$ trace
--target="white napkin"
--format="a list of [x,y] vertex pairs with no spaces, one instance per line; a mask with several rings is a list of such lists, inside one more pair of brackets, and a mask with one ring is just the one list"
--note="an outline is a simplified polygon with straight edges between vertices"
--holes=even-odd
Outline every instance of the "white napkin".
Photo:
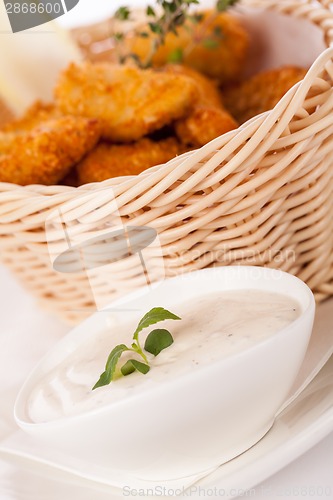
[[0,95],[12,111],[16,114],[20,114],[37,99],[47,102],[52,99],[54,87],[60,71],[72,61],[79,61],[83,58],[78,48],[66,30],[61,29],[57,23],[51,21],[45,24],[17,33],[12,33],[4,2],[0,2],[0,51],[1,55],[0,62]]

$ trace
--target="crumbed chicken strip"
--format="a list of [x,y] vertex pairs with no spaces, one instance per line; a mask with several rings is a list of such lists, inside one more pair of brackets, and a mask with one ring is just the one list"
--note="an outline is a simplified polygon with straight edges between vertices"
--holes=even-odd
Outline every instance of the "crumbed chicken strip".
[[13,119],[14,119],[14,115],[13,113],[6,103],[0,98],[0,127],[4,125]]
[[193,79],[197,87],[198,93],[198,97],[194,106],[187,116],[176,121],[174,126],[177,137],[185,144],[200,147],[215,138],[229,131],[238,127],[237,123],[229,113],[224,108],[220,91],[216,83],[210,79],[193,69],[182,65],[167,65],[163,70],[169,73],[176,74],[183,74]]
[[223,134],[238,127],[238,125],[231,115],[226,110],[210,107],[197,107],[188,118],[175,122],[175,131],[177,135],[184,144],[200,147]]
[[[214,9],[197,13],[203,18],[196,24],[189,20],[184,25],[177,28],[177,34],[171,33],[166,34],[165,43],[159,47],[152,60],[154,66],[162,66],[169,62],[175,61],[177,57],[182,56],[182,63],[193,68],[209,77],[217,79],[222,84],[238,79],[245,61],[249,44],[249,36],[236,17],[227,13],[217,13]],[[127,36],[125,40],[127,52],[135,54],[142,62],[146,61],[151,48],[152,42],[156,36],[147,28],[143,26],[138,31],[147,33],[146,39],[138,35],[132,36]]]
[[89,117],[96,117],[101,121],[103,138],[116,142],[132,142],[160,128],[185,115],[191,107],[197,96],[196,84],[189,78],[183,75],[159,74],[151,70],[141,70],[135,67],[107,64],[99,64],[85,63],[81,65],[72,64],[61,76],[55,91],[56,101],[63,113]]
[[60,181],[81,158],[94,147],[100,136],[100,126],[98,120],[79,117],[72,117],[68,116],[43,122],[42,124],[28,131],[0,132],[0,182],[7,182],[21,185],[36,184],[52,185]]
[[0,130],[7,133],[17,133],[25,131],[29,131],[45,122],[55,118],[58,118],[62,116],[62,114],[59,109],[56,108],[54,104],[46,103],[40,101],[36,101],[25,111],[23,115],[17,118],[13,119],[9,122],[2,126]]
[[218,85],[217,81],[207,77],[205,75],[198,71],[182,64],[168,64],[159,70],[170,74],[187,76],[195,82],[197,89],[197,97],[195,101],[195,106],[199,105],[202,106],[212,106],[218,108],[222,108],[223,106],[222,95]]
[[291,66],[287,66],[282,68],[265,71],[255,75],[249,79],[237,85],[224,89],[223,96],[225,106],[232,115],[242,124],[249,119],[261,113],[272,109],[289,89],[295,84],[305,77],[307,69]]
[[101,143],[77,165],[77,170],[80,184],[102,181],[113,177],[131,175],[135,175],[152,166],[164,163],[183,152],[184,150],[175,138],[171,137],[157,142],[148,138],[144,138],[132,144],[119,144]]

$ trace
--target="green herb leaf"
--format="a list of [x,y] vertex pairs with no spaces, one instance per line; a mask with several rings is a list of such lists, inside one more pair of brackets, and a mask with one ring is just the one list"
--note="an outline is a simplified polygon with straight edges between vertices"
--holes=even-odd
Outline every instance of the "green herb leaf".
[[202,43],[205,48],[210,49],[216,49],[219,45],[218,41],[213,39],[208,38],[204,40],[203,39]]
[[134,334],[132,339],[137,340],[138,338],[138,334],[144,329],[152,325],[165,320],[169,319],[176,320],[182,319],[169,311],[161,307],[151,309],[148,313],[146,313],[140,321]]
[[180,13],[174,17],[174,21],[173,21],[175,26],[180,26],[184,24],[186,18],[184,13],[182,12]]
[[161,2],[162,8],[166,11],[164,12],[175,13],[179,5],[177,4],[180,2],[174,1],[169,1],[165,0]]
[[137,63],[137,64],[140,68],[141,61],[138,55],[134,53],[130,53],[126,59],[130,59]]
[[117,42],[123,41],[124,39],[124,33],[119,32],[115,32],[117,33],[114,33],[114,37]]
[[144,362],[148,364],[148,360],[140,345],[139,340],[136,341],[136,342],[132,344],[132,350],[136,353],[140,355],[144,361]]
[[145,344],[144,349],[148,352],[156,356],[163,350],[170,346],[174,342],[173,338],[171,334],[168,330],[164,329],[155,329],[148,335]]
[[120,6],[116,11],[114,15],[115,19],[122,21],[125,21],[129,19],[130,17],[130,12],[129,8],[125,6]]
[[110,354],[106,363],[105,370],[101,375],[98,381],[94,386],[92,390],[102,386],[110,384],[114,376],[114,375],[118,361],[121,356],[123,352],[130,350],[126,345],[120,344],[113,349]]
[[218,38],[223,39],[224,37],[224,35],[223,31],[220,26],[215,26],[213,32],[215,37]]
[[125,376],[126,376],[132,373],[136,370],[143,374],[147,374],[151,368],[146,364],[138,361],[134,359],[130,359],[123,365],[121,369],[121,373]]
[[[157,307],[152,309],[147,313],[141,319],[133,336],[133,341],[131,347],[121,344],[115,347],[111,352],[108,357],[104,371],[92,389],[93,390],[99,387],[107,385],[114,379],[119,377],[120,371],[125,377],[136,370],[145,375],[150,369],[149,362],[140,345],[138,336],[141,331],[153,324],[167,319],[180,320],[181,318],[161,307]],[[145,347],[146,351],[151,353],[156,356],[164,349],[168,347],[173,343],[173,339],[169,331],[162,329],[156,329],[149,334],[146,340]],[[144,363],[135,359],[128,360],[119,370],[117,366],[121,356],[126,351],[130,351],[140,356],[144,361]]]
[[198,24],[203,21],[204,17],[204,15],[203,14],[195,13],[193,14],[188,16],[188,20],[192,22],[194,24]]
[[234,5],[239,1],[237,0],[217,0],[216,7],[216,9],[220,12],[226,11],[226,10]]
[[148,5],[146,11],[146,15],[149,16],[156,16],[155,10],[154,10],[152,6]]
[[133,360],[128,360],[121,368],[121,372],[123,376],[126,376],[134,372],[135,371],[135,367],[133,365],[131,361]]
[[96,383],[93,387],[92,390],[95,390],[96,388],[104,386],[109,384],[110,383],[108,375],[106,371],[104,371],[100,376],[99,380]]
[[160,24],[153,22],[149,22],[148,24],[152,32],[156,34],[162,34],[163,32],[163,30]]
[[176,49],[169,53],[167,59],[169,63],[180,63],[183,59],[183,49],[181,48],[176,48]]

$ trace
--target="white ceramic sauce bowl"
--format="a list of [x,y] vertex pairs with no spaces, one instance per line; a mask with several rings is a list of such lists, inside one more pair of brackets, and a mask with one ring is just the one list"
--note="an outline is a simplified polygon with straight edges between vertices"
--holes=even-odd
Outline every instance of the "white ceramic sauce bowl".
[[22,429],[51,446],[84,460],[126,472],[134,477],[153,480],[168,480],[203,472],[234,458],[260,440],[273,424],[275,415],[286,398],[305,356],[313,325],[315,304],[312,292],[301,280],[289,274],[267,268],[239,266],[231,266],[202,270],[163,281],[149,293],[136,292],[112,304],[112,308],[125,308],[124,321],[128,320],[132,306],[138,319],[152,307],[161,306],[171,310],[183,297],[187,300],[212,292],[242,289],[254,289],[285,294],[298,301],[301,307],[301,315],[284,329],[247,349],[208,366],[200,367],[181,377],[163,382],[157,388],[81,414],[43,423],[33,423],[27,411],[27,401],[37,382],[75,350],[80,343],[90,338],[98,331],[110,328],[110,316],[120,312],[99,311],[75,328],[50,351],[28,377],[17,398],[14,411],[16,421]]

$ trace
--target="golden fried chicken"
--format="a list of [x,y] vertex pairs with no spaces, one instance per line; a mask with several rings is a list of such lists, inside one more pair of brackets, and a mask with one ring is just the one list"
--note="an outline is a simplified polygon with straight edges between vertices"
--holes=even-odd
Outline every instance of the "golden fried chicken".
[[80,184],[102,181],[116,176],[135,175],[152,166],[164,163],[176,156],[184,151],[181,146],[175,138],[168,138],[157,142],[148,138],[144,138],[132,144],[119,144],[101,143],[77,165],[77,168]]
[[223,134],[238,127],[238,125],[230,114],[226,110],[209,107],[202,107],[198,106],[190,115],[189,117],[178,121],[175,124],[175,130],[177,135],[184,144],[200,147]]
[[187,76],[195,82],[197,89],[197,97],[195,101],[195,106],[199,105],[202,106],[211,106],[220,108],[223,107],[222,99],[222,95],[216,80],[209,78],[200,72],[190,67],[180,64],[168,64],[160,70],[169,74]]
[[[199,13],[201,20],[197,24],[188,19],[184,25],[179,27],[176,34],[169,32],[166,36],[164,45],[160,46],[154,56],[152,62],[154,66],[162,66],[180,56],[183,64],[191,67],[212,78],[216,78],[222,84],[233,81],[239,77],[246,57],[249,44],[249,36],[238,20],[232,15],[225,13],[219,13],[214,10],[209,10]],[[153,41],[156,36],[151,33],[148,28],[142,27],[139,31],[147,33],[147,37],[143,38],[139,35],[125,37],[126,51],[135,54],[142,62],[146,61]]]
[[174,125],[175,131],[179,139],[185,144],[200,147],[215,138],[229,131],[238,127],[238,125],[231,115],[224,109],[220,92],[216,83],[210,79],[193,69],[182,65],[168,65],[162,70],[169,73],[176,74],[183,74],[193,79],[197,87],[198,93],[198,97],[193,108],[187,116],[176,121]]
[[13,113],[12,112],[4,101],[3,101],[0,96],[0,127],[2,126],[13,119],[14,117]]
[[40,125],[44,122],[62,116],[60,110],[56,108],[54,104],[45,103],[41,101],[37,101],[29,107],[22,116],[14,119],[2,126],[0,130],[8,133],[12,132],[17,133],[21,131],[28,131]]
[[40,184],[51,185],[60,181],[81,158],[94,147],[100,136],[100,126],[98,120],[79,117],[72,117],[68,116],[43,122],[38,126],[27,131],[0,132],[0,182],[8,182],[22,185],[33,184]]
[[242,124],[249,119],[265,111],[272,109],[289,89],[295,84],[305,77],[307,69],[291,66],[287,66],[280,68],[262,72],[243,82],[235,86],[224,89],[223,94],[224,103],[229,112]]
[[56,100],[63,113],[89,117],[96,117],[101,121],[103,138],[116,142],[131,142],[159,129],[186,114],[191,107],[197,96],[196,84],[189,78],[183,75],[159,74],[151,70],[141,70],[135,67],[107,64],[98,64],[86,63],[81,65],[72,64],[61,76],[55,92]]

